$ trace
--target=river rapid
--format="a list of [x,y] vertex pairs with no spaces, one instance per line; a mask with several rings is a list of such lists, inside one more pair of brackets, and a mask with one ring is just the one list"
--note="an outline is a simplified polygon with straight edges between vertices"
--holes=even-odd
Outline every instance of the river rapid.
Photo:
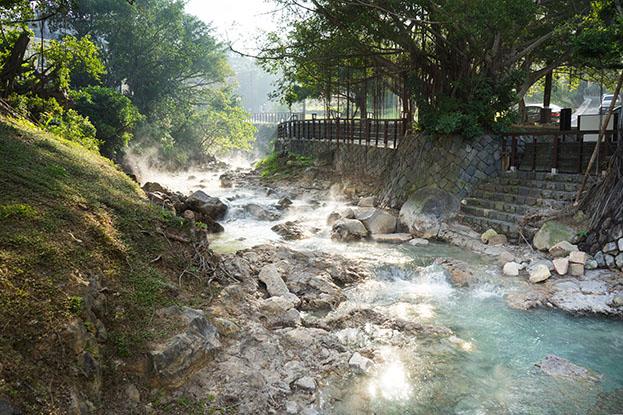
[[[371,270],[371,277],[345,289],[347,300],[338,307],[369,307],[383,314],[449,328],[454,335],[444,338],[407,336],[369,324],[357,329],[347,328],[335,333],[344,344],[369,349],[374,355],[375,366],[368,373],[328,376],[319,383],[317,413],[338,414],[554,414],[617,413],[623,404],[623,322],[599,317],[575,316],[551,309],[519,310],[508,307],[504,295],[522,285],[520,279],[504,277],[495,259],[442,243],[432,242],[428,246],[392,245],[368,242],[346,243],[331,240],[326,220],[329,213],[347,203],[329,192],[324,194],[294,188],[272,193],[259,186],[220,188],[217,172],[187,172],[179,175],[151,175],[148,179],[187,194],[199,188],[229,204],[228,215],[222,223],[226,232],[215,237],[211,245],[216,252],[227,253],[261,244],[284,244],[295,250],[336,254],[361,263]],[[552,353],[601,375],[600,381],[570,379],[549,376],[534,365]],[[245,214],[244,206],[253,203],[263,206],[274,206],[283,194],[294,194],[293,204],[278,221],[262,221]],[[464,288],[451,284],[441,266],[434,263],[436,258],[453,258],[467,263],[475,280]],[[285,241],[269,228],[287,220],[299,220],[307,227],[320,229],[313,237],[295,241]]]

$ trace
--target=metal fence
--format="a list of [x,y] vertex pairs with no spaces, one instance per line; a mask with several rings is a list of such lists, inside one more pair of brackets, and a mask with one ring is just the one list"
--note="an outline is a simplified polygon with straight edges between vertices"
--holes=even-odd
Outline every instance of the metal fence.
[[294,120],[280,123],[278,127],[278,139],[285,140],[289,139],[312,140],[319,140],[333,142],[337,144],[344,143],[358,144],[378,147],[393,148],[397,147],[406,134],[408,122],[403,119],[335,119]]

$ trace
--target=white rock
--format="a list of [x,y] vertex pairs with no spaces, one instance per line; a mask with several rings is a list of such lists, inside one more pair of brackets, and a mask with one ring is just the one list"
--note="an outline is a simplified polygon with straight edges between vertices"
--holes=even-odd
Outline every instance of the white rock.
[[569,267],[569,271],[570,275],[577,277],[582,277],[584,274],[584,264],[576,263],[571,262]]
[[553,260],[554,267],[556,272],[557,273],[562,276],[567,274],[569,267],[569,259],[567,258],[557,258]]
[[349,361],[349,366],[352,368],[362,372],[367,372],[373,365],[373,361],[363,356],[359,352],[355,352],[352,356]]
[[424,246],[429,245],[429,241],[427,239],[419,238],[414,238],[409,241],[410,246],[411,245],[416,246]]
[[515,262],[508,262],[503,266],[503,271],[504,275],[511,276],[518,276],[519,274],[520,268],[520,264],[519,264]]
[[261,270],[259,274],[259,280],[266,284],[268,293],[272,296],[282,296],[290,293],[285,283],[281,277],[280,272],[274,264],[269,264],[264,266]]
[[300,378],[295,382],[295,386],[308,391],[314,391],[316,388],[316,384],[313,378],[309,376],[305,376],[301,378]]
[[361,221],[354,219],[341,219],[336,221],[332,228],[332,239],[340,240],[345,242],[358,240],[364,238],[368,235],[368,231]]
[[405,233],[392,233],[388,234],[372,234],[372,238],[375,242],[384,243],[395,244],[399,244],[407,242],[411,240],[412,238],[411,234]]
[[529,278],[530,282],[535,283],[541,282],[547,280],[551,275],[549,268],[544,264],[538,264],[531,268]]
[[286,413],[289,415],[295,415],[299,413],[299,407],[297,403],[293,401],[287,401],[285,405]]
[[623,252],[623,238],[620,238],[618,241],[618,247],[619,251]]
[[602,251],[607,254],[612,254],[616,255],[618,248],[617,243],[613,242],[609,242],[611,243],[607,243],[603,248]]
[[586,253],[581,251],[573,251],[575,252],[570,252],[569,256],[569,260],[571,263],[580,264],[584,265],[585,264],[588,257]]
[[358,204],[359,207],[374,207],[375,205],[375,198],[373,197],[364,197],[359,199]]
[[572,252],[578,251],[578,246],[574,245],[567,241],[561,241],[553,246],[549,249],[549,253],[554,257],[564,257],[568,256]]
[[598,268],[598,262],[594,259],[588,259],[585,265],[585,269],[589,270],[593,270]]
[[364,216],[358,217],[358,218],[370,232],[372,234],[389,234],[395,232],[397,224],[397,219],[391,214],[379,209],[375,209],[368,214]]

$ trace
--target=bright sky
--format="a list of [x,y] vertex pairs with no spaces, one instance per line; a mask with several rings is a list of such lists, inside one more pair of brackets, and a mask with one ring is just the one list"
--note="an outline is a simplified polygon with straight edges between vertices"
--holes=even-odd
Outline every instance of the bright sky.
[[189,0],[185,10],[211,25],[216,29],[222,40],[233,43],[235,48],[248,52],[252,52],[256,45],[262,31],[270,31],[275,29],[272,12],[279,7],[269,0]]

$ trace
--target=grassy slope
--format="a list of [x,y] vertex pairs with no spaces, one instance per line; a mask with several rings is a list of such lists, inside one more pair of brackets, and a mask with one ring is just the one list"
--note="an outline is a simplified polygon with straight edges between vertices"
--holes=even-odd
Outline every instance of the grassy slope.
[[[188,261],[181,247],[173,247],[155,230],[161,226],[180,226],[175,217],[147,203],[140,188],[106,159],[86,151],[77,145],[13,121],[0,118],[0,396],[17,403],[28,413],[62,413],[67,404],[69,384],[79,384],[80,378],[67,355],[61,333],[67,321],[84,313],[84,297],[87,282],[94,277],[100,277],[102,286],[108,288],[107,317],[104,321],[109,337],[102,348],[105,363],[119,358],[128,360],[142,352],[146,341],[157,335],[151,324],[154,309],[180,298],[172,283]],[[111,367],[104,367],[104,372],[111,379]],[[187,287],[192,291],[199,287]]]

